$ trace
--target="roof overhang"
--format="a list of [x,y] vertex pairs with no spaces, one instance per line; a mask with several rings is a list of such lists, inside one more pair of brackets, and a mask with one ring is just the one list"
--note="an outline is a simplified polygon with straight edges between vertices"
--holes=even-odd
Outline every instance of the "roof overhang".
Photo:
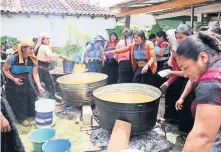
[[122,17],[130,15],[140,14],[143,13],[147,13],[154,14],[160,12],[170,12],[174,10],[176,10],[189,9],[192,5],[197,6],[204,6],[209,4],[213,2],[213,3],[217,1],[218,3],[218,0],[131,0],[117,4],[109,8],[112,10],[116,10],[117,9],[118,11],[116,15],[118,17]]

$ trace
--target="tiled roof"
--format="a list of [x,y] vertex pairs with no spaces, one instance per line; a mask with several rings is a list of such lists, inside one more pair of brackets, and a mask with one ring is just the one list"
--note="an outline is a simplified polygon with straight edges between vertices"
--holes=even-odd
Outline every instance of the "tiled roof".
[[114,14],[110,12],[111,11],[105,8],[101,8],[98,6],[87,4],[80,0],[1,0],[1,5],[0,7],[1,11],[5,12],[20,13],[32,13],[55,14],[74,15],[87,15],[94,16],[92,15],[99,16],[114,16]]

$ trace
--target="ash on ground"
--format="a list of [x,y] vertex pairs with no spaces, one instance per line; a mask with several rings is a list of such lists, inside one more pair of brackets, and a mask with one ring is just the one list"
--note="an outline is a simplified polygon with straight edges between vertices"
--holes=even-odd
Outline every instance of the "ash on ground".
[[[160,128],[156,127],[156,128],[150,131],[136,135],[132,135],[130,139],[129,148],[132,149],[136,149],[141,150],[145,152],[168,152],[173,148],[173,144],[170,143],[166,138],[163,131]],[[109,141],[111,136],[111,132],[100,128],[101,129],[93,130],[92,129],[91,138],[91,142],[96,146],[104,147],[108,146]],[[105,151],[106,150],[102,151],[105,152]]]

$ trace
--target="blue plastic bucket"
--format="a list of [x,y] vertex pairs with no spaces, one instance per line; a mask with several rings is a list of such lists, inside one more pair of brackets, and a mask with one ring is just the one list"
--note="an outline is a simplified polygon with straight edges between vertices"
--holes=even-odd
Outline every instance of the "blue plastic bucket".
[[75,63],[74,61],[66,60],[64,60],[63,63],[63,72],[66,73],[73,73],[73,71]]
[[54,129],[50,128],[40,128],[42,129],[38,129],[31,132],[29,136],[29,140],[32,141],[34,150],[34,152],[42,152],[42,145],[47,141],[53,138],[54,138],[56,133]]
[[69,152],[72,145],[70,141],[67,139],[52,139],[54,140],[50,140],[44,143],[42,147],[43,152]]

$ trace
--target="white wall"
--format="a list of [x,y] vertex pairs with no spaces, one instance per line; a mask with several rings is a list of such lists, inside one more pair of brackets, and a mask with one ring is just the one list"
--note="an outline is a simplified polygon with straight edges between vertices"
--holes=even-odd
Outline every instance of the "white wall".
[[70,32],[67,32],[69,26],[70,27],[72,28],[72,36],[78,37],[75,35],[79,35],[84,37],[87,35],[92,38],[98,34],[103,36],[107,38],[107,34],[106,29],[114,28],[116,26],[116,22],[115,18],[109,18],[105,20],[105,18],[103,17],[96,17],[92,20],[91,17],[83,16],[81,16],[78,20],[76,16],[68,16],[63,19],[61,16],[49,16],[47,19],[45,15],[31,15],[30,19],[26,15],[22,14],[12,14],[10,18],[5,14],[1,14],[1,36],[12,36],[17,38],[21,40],[32,39],[33,37],[37,37],[41,33],[49,33],[51,37],[51,45],[56,46],[63,46],[67,42],[69,35]]
[[[131,15],[130,24],[132,25],[144,27],[151,26],[154,24],[156,24],[156,20],[155,20],[154,16],[150,15],[152,14],[148,14],[142,13],[144,14]],[[119,24],[125,24],[125,19],[121,19],[123,20],[118,21]]]

